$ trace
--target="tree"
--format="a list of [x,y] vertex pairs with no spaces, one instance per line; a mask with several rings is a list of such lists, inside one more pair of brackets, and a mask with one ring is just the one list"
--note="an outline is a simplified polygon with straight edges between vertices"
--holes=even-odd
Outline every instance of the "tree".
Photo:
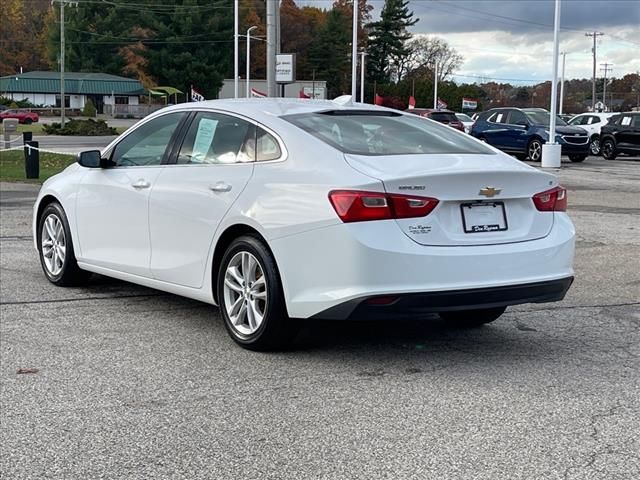
[[439,38],[419,35],[412,38],[405,44],[409,54],[404,58],[398,60],[395,64],[395,74],[399,80],[406,77],[415,79],[424,77],[433,78],[433,73],[434,65],[437,61],[438,69],[438,80],[443,81],[449,77],[453,72],[462,66],[463,62],[463,57],[452,47],[447,42]]
[[387,82],[392,80],[396,81],[400,78],[394,78],[395,65],[403,62],[410,53],[405,43],[412,37],[406,29],[418,22],[413,17],[413,13],[408,8],[408,0],[386,0],[381,13],[381,17],[379,21],[368,24],[369,36],[367,70],[370,81]]
[[310,47],[309,54],[310,67],[316,70],[316,78],[327,80],[327,91],[329,98],[344,94],[348,89],[348,81],[350,73],[350,43],[351,38],[350,31],[346,25],[348,21],[338,9],[332,9],[328,14],[326,22],[319,30],[317,41]]

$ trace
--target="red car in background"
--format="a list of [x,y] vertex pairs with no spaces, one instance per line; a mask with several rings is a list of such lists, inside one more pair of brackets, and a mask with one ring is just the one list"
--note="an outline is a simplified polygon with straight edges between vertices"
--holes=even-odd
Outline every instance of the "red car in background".
[[455,112],[447,110],[440,110],[420,108],[413,108],[405,111],[424,117],[425,117],[450,126],[463,132],[465,131],[463,123],[456,117]]
[[38,114],[34,112],[14,110],[4,110],[0,111],[0,121],[6,119],[18,119],[19,123],[24,124],[29,124],[38,122],[39,118]]

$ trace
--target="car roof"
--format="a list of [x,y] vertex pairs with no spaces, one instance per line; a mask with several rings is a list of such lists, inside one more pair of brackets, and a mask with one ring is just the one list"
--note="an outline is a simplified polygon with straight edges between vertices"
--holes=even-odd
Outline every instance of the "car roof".
[[379,110],[401,113],[396,110],[364,103],[344,103],[328,100],[297,99],[289,98],[241,98],[236,99],[209,100],[200,102],[183,103],[165,108],[163,111],[178,110],[182,111],[187,110],[216,109],[224,110],[253,117],[254,115],[276,117],[293,114],[310,113],[331,110]]

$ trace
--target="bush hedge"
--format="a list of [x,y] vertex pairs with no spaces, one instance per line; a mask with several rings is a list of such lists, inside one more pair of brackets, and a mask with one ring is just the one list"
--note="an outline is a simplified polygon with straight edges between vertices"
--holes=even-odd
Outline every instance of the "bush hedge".
[[80,136],[106,136],[117,135],[116,129],[108,126],[104,120],[95,120],[91,119],[85,120],[80,120],[72,119],[67,122],[63,129],[60,123],[53,123],[49,125],[43,125],[43,131],[48,134],[55,135]]

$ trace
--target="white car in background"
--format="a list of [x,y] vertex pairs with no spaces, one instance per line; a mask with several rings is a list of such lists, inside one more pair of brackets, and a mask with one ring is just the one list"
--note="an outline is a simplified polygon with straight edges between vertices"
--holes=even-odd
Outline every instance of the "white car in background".
[[365,104],[343,105],[329,101],[278,99],[243,99],[187,103],[165,108],[140,121],[103,150],[82,152],[78,162],[45,182],[35,204],[33,220],[34,241],[46,278],[59,286],[83,284],[91,271],[219,306],[227,330],[234,341],[248,349],[273,349],[291,340],[304,318],[336,319],[417,317],[433,311],[452,323],[475,327],[497,319],[509,305],[560,301],[572,284],[575,229],[566,213],[567,197],[555,176],[529,166],[455,129],[414,115]]
[[601,155],[601,150],[600,141],[601,127],[607,124],[609,118],[610,118],[617,113],[607,113],[589,112],[573,116],[568,122],[569,125],[580,127],[588,132],[590,140],[589,150],[591,155]]
[[474,123],[474,121],[469,115],[462,113],[455,113],[455,114],[459,121],[463,124],[465,133],[469,134]]

